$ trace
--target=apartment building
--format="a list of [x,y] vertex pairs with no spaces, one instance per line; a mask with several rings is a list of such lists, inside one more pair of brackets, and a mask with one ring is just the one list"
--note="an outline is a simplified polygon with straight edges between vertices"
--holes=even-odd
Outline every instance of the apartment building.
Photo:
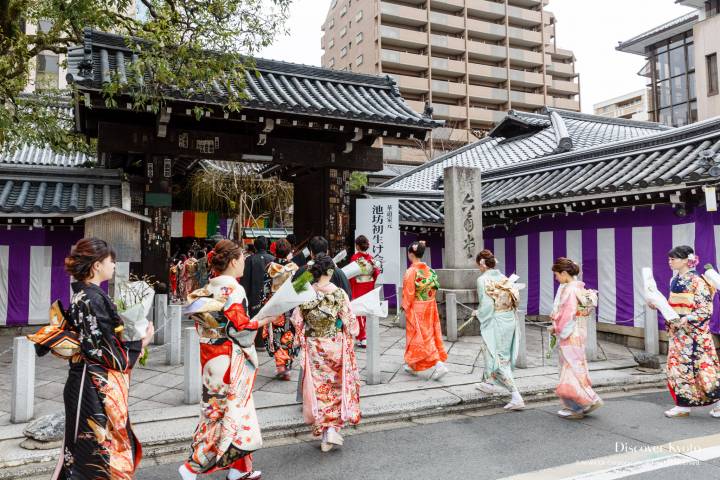
[[720,115],[720,90],[718,86],[718,55],[720,51],[720,0],[676,0],[676,3],[694,8],[694,11],[665,23],[626,41],[620,42],[616,50],[643,56],[648,61],[639,74],[647,78],[649,120],[672,126],[681,126]]
[[612,118],[633,119],[631,120],[645,121],[649,121],[648,106],[648,89],[640,89],[593,105],[593,110],[595,115],[604,116]]
[[[427,101],[433,108],[433,118],[446,121],[446,126],[433,132],[433,148],[440,154],[447,145],[457,146],[481,137],[511,109],[536,113],[545,106],[580,111],[578,74],[575,69],[575,58],[572,51],[558,48],[555,42],[555,16],[544,8],[549,0],[333,0],[324,23],[321,43],[323,50],[322,67],[376,74],[388,74],[395,79],[403,96],[415,111],[424,112]],[[400,163],[422,162],[428,155],[412,151],[413,145],[386,145],[385,159]]]

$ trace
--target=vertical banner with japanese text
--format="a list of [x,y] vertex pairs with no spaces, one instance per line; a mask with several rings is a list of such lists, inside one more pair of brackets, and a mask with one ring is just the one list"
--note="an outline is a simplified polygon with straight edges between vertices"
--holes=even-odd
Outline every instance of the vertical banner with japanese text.
[[369,239],[371,244],[369,253],[383,265],[383,272],[376,283],[400,285],[402,280],[400,236],[399,219],[399,203],[397,198],[390,199],[386,198],[375,198],[371,199],[356,199],[356,237],[363,234]]

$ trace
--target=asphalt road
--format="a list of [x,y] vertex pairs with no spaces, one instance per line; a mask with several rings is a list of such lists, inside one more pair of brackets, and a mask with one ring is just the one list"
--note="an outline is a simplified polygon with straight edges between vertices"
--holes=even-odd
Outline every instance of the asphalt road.
[[[561,479],[607,480],[615,479],[650,480],[720,479],[720,420],[709,417],[707,408],[695,410],[689,418],[666,419],[662,412],[671,405],[668,393],[655,391],[632,395],[606,397],[606,406],[582,420],[566,420],[556,417],[556,404],[540,404],[522,412],[480,411],[449,415],[363,427],[346,432],[344,447],[325,453],[320,452],[318,442],[308,436],[271,443],[255,454],[256,469],[262,470],[264,479],[320,480],[383,479],[501,479],[528,480]],[[176,463],[153,465],[147,461],[137,477],[141,480],[177,479],[178,458]],[[204,478],[223,479],[220,473]]]

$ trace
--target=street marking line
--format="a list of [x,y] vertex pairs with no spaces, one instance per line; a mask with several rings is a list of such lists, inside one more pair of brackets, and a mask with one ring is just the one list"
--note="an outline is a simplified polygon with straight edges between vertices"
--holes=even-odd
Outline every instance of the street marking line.
[[[687,439],[656,446],[643,444],[627,447],[633,450],[608,456],[585,460],[532,472],[505,477],[499,480],[613,480],[625,478],[630,476],[680,465],[702,462],[720,457],[720,434],[706,436]],[[625,441],[620,445],[626,445]]]

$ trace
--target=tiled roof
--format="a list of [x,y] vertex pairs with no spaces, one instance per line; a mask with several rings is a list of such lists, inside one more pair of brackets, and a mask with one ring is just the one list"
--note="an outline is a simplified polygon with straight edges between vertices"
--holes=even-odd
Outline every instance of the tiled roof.
[[[508,113],[509,117],[517,118],[528,124],[545,128],[536,133],[510,139],[486,137],[474,143],[448,153],[407,173],[382,184],[381,187],[394,190],[411,191],[431,191],[441,189],[441,185],[444,168],[454,165],[480,167],[484,173],[524,162],[546,157],[564,149],[559,149],[558,139],[567,135],[572,142],[570,151],[578,151],[614,142],[642,137],[660,132],[669,128],[653,123],[610,118],[560,110],[546,109],[547,114],[536,114],[512,111]],[[563,125],[554,125],[551,119],[553,111],[557,113]],[[559,135],[558,129],[563,129],[567,132]]]
[[[324,118],[346,119],[429,129],[440,126],[442,122],[434,121],[415,112],[405,103],[394,80],[387,76],[367,75],[264,59],[255,59],[256,71],[248,70],[245,76],[247,98],[244,102],[245,108],[294,114]],[[116,35],[86,29],[84,45],[71,50],[68,55],[68,79],[79,85],[81,89],[99,89],[116,73],[123,79],[131,69],[130,64],[133,60],[133,53],[128,47],[128,38]],[[218,103],[227,97],[227,91],[220,84],[214,84],[214,98],[203,99],[207,103]],[[144,41],[136,39],[140,44]]]
[[402,199],[399,203],[400,220],[405,223],[420,223],[441,224],[444,222],[443,201],[439,200],[420,200]]
[[10,153],[6,152],[0,155],[0,214],[29,214],[56,215],[61,216],[87,212],[106,207],[121,207],[121,196],[120,175],[118,171],[99,168],[86,168],[93,159],[82,154],[67,155],[54,153],[51,149],[25,145]]

